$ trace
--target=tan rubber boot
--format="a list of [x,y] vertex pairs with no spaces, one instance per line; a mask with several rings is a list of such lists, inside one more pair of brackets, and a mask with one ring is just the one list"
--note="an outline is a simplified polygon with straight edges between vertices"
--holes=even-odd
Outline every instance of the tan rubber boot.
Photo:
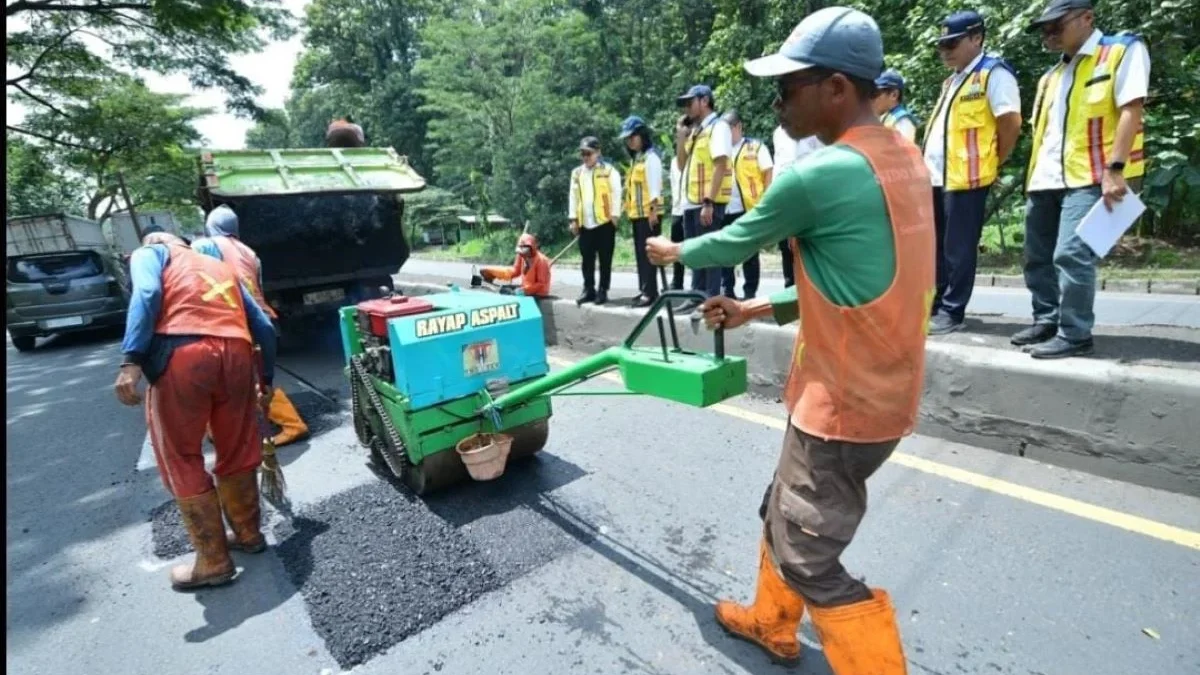
[[291,402],[281,388],[274,388],[267,419],[282,427],[281,432],[272,438],[272,442],[278,447],[300,440],[308,434],[308,428]]
[[764,538],[760,543],[760,560],[756,594],[752,605],[746,606],[729,601],[721,601],[716,606],[716,619],[723,628],[734,636],[753,642],[765,650],[773,661],[790,666],[797,663],[800,655],[800,644],[797,634],[805,607],[804,599],[788,586],[775,569]]
[[259,553],[266,549],[266,540],[261,531],[261,511],[257,481],[258,473],[256,468],[235,475],[223,477],[218,480],[217,487],[223,511],[233,531],[227,535],[227,544],[228,548],[249,553]]
[[872,589],[873,599],[848,605],[830,608],[810,607],[813,625],[823,647],[824,653],[835,675],[906,675],[907,669],[894,609],[887,593],[880,589]]
[[183,518],[196,554],[194,564],[174,566],[169,573],[173,589],[185,590],[209,586],[217,586],[229,583],[236,578],[236,569],[228,550],[217,490],[211,490],[199,496],[177,500]]

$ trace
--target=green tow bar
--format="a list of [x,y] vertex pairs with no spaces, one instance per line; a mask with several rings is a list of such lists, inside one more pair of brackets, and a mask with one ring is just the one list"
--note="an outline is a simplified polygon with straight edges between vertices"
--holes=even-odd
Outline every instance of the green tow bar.
[[[685,350],[680,346],[671,300],[694,299],[702,301],[708,297],[697,291],[672,291],[662,293],[621,345],[610,347],[562,370],[516,388],[493,399],[486,390],[480,394],[485,402],[479,411],[481,416],[492,419],[497,428],[504,411],[541,395],[561,393],[564,389],[577,385],[612,369],[617,369],[628,393],[651,396],[697,407],[705,407],[745,393],[747,388],[747,365],[744,356],[726,356],[724,346],[724,327],[714,329],[714,353],[707,353]],[[656,318],[661,345],[657,348],[634,345],[640,336]],[[666,331],[660,311],[666,307],[673,346],[668,347]],[[693,329],[699,317],[693,314]]]

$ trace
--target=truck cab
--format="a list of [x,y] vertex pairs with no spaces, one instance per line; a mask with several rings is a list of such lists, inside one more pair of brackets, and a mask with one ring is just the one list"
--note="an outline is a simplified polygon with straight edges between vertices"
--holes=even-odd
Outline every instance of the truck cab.
[[404,208],[403,194],[423,190],[426,182],[393,148],[315,148],[309,149],[205,150],[199,156],[199,202],[206,213],[224,203],[238,215],[241,241],[255,251],[261,260],[263,295],[285,324],[314,315],[335,319],[338,307],[381,296],[381,289],[393,290],[393,276],[409,258],[410,246],[401,227]]

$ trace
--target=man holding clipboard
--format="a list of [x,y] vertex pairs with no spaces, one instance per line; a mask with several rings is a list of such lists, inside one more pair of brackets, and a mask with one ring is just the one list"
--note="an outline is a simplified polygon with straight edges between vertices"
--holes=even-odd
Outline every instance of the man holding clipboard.
[[1040,17],[1031,24],[1029,31],[1040,31],[1046,49],[1063,54],[1040,80],[1033,109],[1033,146],[1026,176],[1025,281],[1032,295],[1034,325],[1013,335],[1012,344],[1026,347],[1033,358],[1059,358],[1091,354],[1097,265],[1104,251],[1093,251],[1076,231],[1079,224],[1100,200],[1109,211],[1128,194],[1131,182],[1136,191],[1145,172],[1142,106],[1147,93],[1150,68],[1148,49],[1138,36],[1125,32],[1107,36],[1094,26],[1094,14],[1090,0],[1052,0]]

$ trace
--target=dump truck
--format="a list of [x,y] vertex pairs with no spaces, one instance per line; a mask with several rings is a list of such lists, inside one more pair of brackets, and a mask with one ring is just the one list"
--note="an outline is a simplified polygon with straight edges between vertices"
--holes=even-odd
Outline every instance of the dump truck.
[[239,217],[241,240],[257,252],[263,267],[262,287],[267,301],[277,312],[282,323],[316,315],[336,318],[338,307],[387,294],[394,288],[392,277],[406,263],[411,250],[403,230],[404,194],[423,190],[426,183],[403,156],[390,147],[238,150],[206,150],[199,153],[199,202],[206,214],[219,205],[228,205]]

